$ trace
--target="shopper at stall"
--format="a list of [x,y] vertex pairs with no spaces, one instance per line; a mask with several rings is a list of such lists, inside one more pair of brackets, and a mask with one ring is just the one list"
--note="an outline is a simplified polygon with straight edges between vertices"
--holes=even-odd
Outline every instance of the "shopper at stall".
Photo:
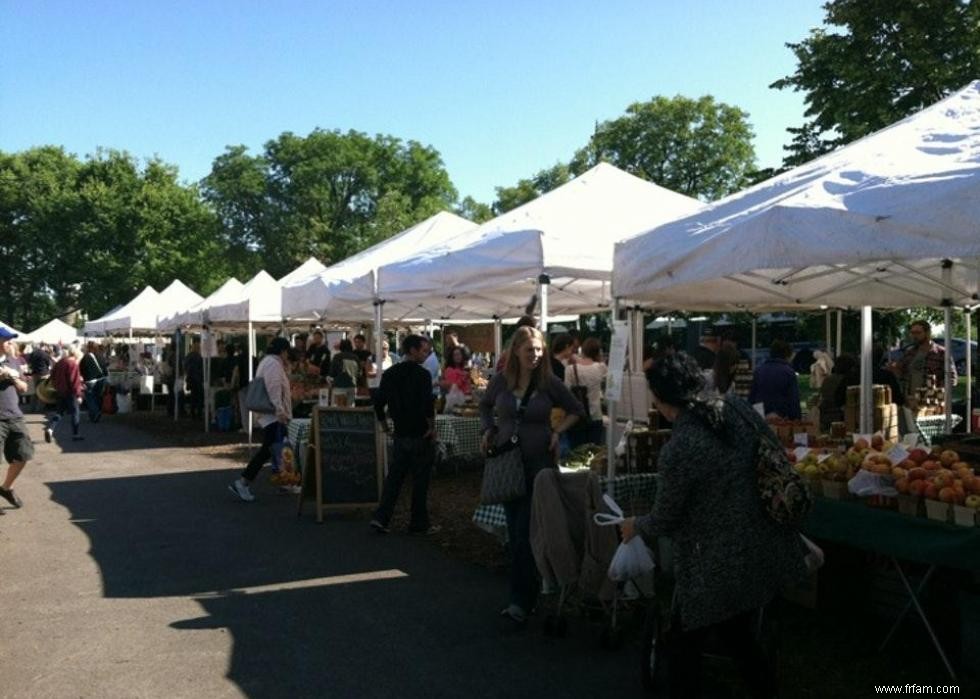
[[470,356],[463,346],[457,345],[447,354],[446,363],[440,385],[442,389],[448,392],[455,386],[466,395],[471,395],[472,389],[469,368]]
[[884,385],[889,387],[893,404],[899,407],[905,406],[906,400],[900,381],[894,372],[886,365],[887,351],[886,347],[880,343],[876,343],[872,350],[872,385]]
[[383,430],[387,431],[387,416],[391,417],[394,427],[393,451],[389,472],[384,482],[381,501],[369,525],[377,532],[386,534],[405,477],[412,476],[412,487],[409,532],[417,534],[434,534],[440,529],[430,523],[427,502],[429,481],[435,456],[435,411],[430,374],[421,366],[432,350],[428,339],[418,335],[410,335],[403,340],[403,360],[384,372],[374,402],[375,412]]
[[362,361],[354,351],[354,347],[350,340],[342,339],[339,345],[339,350],[332,358],[329,372],[329,376],[334,379],[334,386],[340,388],[353,388],[360,385],[363,368]]
[[552,338],[551,343],[550,359],[552,374],[564,383],[566,368],[574,351],[574,342],[572,336],[567,333],[562,333]]
[[[505,504],[509,542],[512,558],[510,578],[510,603],[500,614],[518,625],[523,624],[534,607],[540,583],[529,539],[530,515],[534,479],[540,470],[555,467],[560,436],[574,425],[584,413],[582,406],[564,384],[552,375],[544,337],[535,327],[521,327],[514,333],[506,366],[503,372],[492,377],[480,405],[481,421],[484,432],[481,447],[485,454],[490,445],[501,446],[510,440],[519,421],[518,435],[526,482],[526,496]],[[556,407],[563,408],[565,416],[553,431],[550,422],[551,409]],[[529,397],[523,415],[519,417],[519,406],[526,393]]]
[[[910,324],[910,335],[913,343],[905,352],[902,358],[890,367],[903,382],[904,393],[909,407],[916,408],[916,396],[918,389],[927,387],[931,378],[936,387],[943,387],[945,378],[945,348],[932,340],[930,323],[923,320],[917,320]],[[955,365],[951,365],[954,386],[957,379]]]
[[713,328],[708,327],[702,330],[699,340],[699,346],[693,351],[693,356],[702,370],[709,370],[713,367],[716,354],[720,346],[720,339]]
[[801,418],[800,396],[797,375],[790,364],[789,360],[792,354],[789,344],[782,340],[777,339],[771,345],[769,358],[755,370],[749,398],[750,404],[763,403],[766,415],[774,414],[784,418],[796,420]]
[[823,432],[828,432],[833,422],[844,422],[844,409],[846,402],[847,386],[860,384],[860,365],[858,359],[852,354],[844,353],[835,360],[831,373],[824,379],[819,392],[820,399],[819,406],[820,427]]
[[357,357],[360,363],[361,369],[357,385],[358,388],[368,388],[367,378],[369,368],[373,360],[373,354],[367,347],[367,341],[365,335],[361,334],[357,334],[354,338],[353,343],[353,352]]
[[83,401],[84,393],[84,387],[79,368],[79,360],[83,357],[80,348],[75,347],[64,354],[51,371],[50,380],[57,394],[56,414],[50,418],[44,428],[44,437],[46,442],[51,442],[55,427],[66,414],[71,418],[72,434],[72,441],[79,441],[83,439],[80,433],[80,406]]
[[85,393],[84,398],[90,422],[97,423],[101,417],[101,402],[107,376],[104,361],[100,355],[98,345],[90,340],[87,344],[85,353],[79,364],[79,368],[82,379],[85,384]]
[[191,348],[185,359],[185,376],[189,393],[190,416],[195,419],[201,416],[204,403],[204,361],[201,351],[200,341],[195,339],[191,344]]
[[597,338],[589,337],[581,345],[581,355],[572,355],[565,374],[565,384],[570,387],[581,386],[587,388],[588,404],[588,420],[583,419],[568,431],[571,450],[583,444],[600,444],[604,443],[602,411],[602,386],[608,372],[608,366],[602,361],[603,357],[601,345]]
[[292,401],[287,366],[291,349],[286,338],[276,337],[268,344],[265,356],[260,363],[255,374],[255,379],[262,379],[274,409],[273,413],[256,413],[259,424],[263,431],[262,443],[239,478],[228,486],[229,490],[246,503],[256,499],[250,488],[262,467],[272,457],[272,446],[282,440],[282,434],[292,416]]
[[676,585],[670,632],[665,644],[670,670],[670,697],[699,697],[700,663],[703,644],[711,632],[717,632],[735,658],[753,697],[774,697],[776,690],[775,675],[755,635],[758,613],[786,587],[802,579],[806,573],[800,537],[796,532],[770,519],[761,504],[756,472],[758,432],[769,428],[755,412],[737,406],[738,398],[703,400],[703,376],[696,362],[682,353],[656,362],[647,375],[656,409],[673,421],[672,439],[661,449],[657,465],[661,478],[652,512],[647,515],[628,519],[621,525],[624,542],[639,534],[649,537],[669,536],[673,545]]
[[34,454],[33,444],[28,433],[20,406],[19,397],[27,391],[27,385],[18,366],[7,358],[8,343],[18,336],[7,328],[0,326],[0,449],[9,466],[0,489],[0,496],[16,509],[22,507],[22,501],[13,490],[13,484]]

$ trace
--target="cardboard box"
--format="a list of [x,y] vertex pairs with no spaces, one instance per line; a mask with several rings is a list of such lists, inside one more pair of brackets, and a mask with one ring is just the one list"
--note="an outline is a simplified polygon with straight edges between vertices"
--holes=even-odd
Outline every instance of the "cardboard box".
[[[890,387],[885,385],[876,384],[872,386],[872,398],[874,407],[881,407],[892,403]],[[860,406],[860,386],[848,386],[846,394],[845,406]]]
[[898,497],[898,508],[900,513],[912,516],[925,516],[923,502],[922,498],[911,495],[899,493]]

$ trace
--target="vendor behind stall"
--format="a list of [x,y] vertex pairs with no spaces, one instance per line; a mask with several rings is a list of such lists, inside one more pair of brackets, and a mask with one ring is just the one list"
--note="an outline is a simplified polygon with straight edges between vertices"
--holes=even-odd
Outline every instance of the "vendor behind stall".
[[797,420],[801,418],[800,393],[796,374],[789,362],[792,352],[789,344],[782,340],[777,339],[772,343],[769,359],[755,370],[749,402],[753,404],[763,403],[766,415],[774,414],[787,419]]
[[[943,387],[945,376],[945,348],[932,341],[930,324],[924,320],[916,320],[910,324],[910,334],[913,344],[907,348],[902,358],[890,367],[904,383],[904,393],[911,407],[918,389],[927,387],[930,377],[932,377],[937,387]],[[954,386],[957,379],[955,366],[951,366]]]

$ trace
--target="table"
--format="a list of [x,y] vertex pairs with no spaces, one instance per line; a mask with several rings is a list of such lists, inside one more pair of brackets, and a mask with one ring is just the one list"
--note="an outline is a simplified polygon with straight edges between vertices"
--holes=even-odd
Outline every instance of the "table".
[[[950,676],[955,680],[956,675],[920,603],[920,596],[938,566],[976,572],[980,570],[980,528],[958,526],[918,517],[913,517],[892,511],[870,508],[861,503],[815,498],[814,507],[803,528],[805,533],[813,538],[836,542],[862,550],[882,554],[889,558],[909,596],[909,601],[897,618],[880,646],[879,651],[885,648],[908,613],[914,609],[922,621]],[[928,567],[917,588],[913,588],[900,561],[925,563]]]
[[448,455],[453,457],[468,458],[481,456],[481,441],[482,437],[481,420],[477,417],[464,417],[452,415],[436,415],[436,427],[438,440],[453,449]]
[[[656,490],[656,475],[652,473],[635,473],[616,476],[612,479],[612,496],[615,501],[626,509],[625,504],[633,500],[641,498],[646,502],[652,505]],[[481,505],[475,512],[472,519],[476,526],[506,541],[507,524],[504,506],[499,505]],[[609,481],[608,477],[600,477],[600,484],[605,492]]]

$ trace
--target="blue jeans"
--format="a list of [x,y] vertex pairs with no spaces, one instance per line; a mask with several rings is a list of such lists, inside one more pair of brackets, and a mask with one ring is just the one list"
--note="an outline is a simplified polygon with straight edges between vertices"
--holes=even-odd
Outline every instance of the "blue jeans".
[[80,406],[75,397],[71,396],[66,398],[59,398],[56,407],[57,413],[49,419],[49,425],[52,430],[57,425],[61,417],[67,413],[71,418],[72,432],[73,436],[79,435],[80,419]]
[[424,532],[430,525],[427,506],[427,497],[430,478],[435,455],[435,443],[429,438],[396,436],[393,443],[392,456],[388,474],[385,478],[381,500],[375,514],[375,519],[386,526],[389,524],[404,480],[410,474],[412,478],[411,511],[409,527],[410,531]]
[[90,421],[97,421],[101,415],[101,401],[104,390],[106,380],[103,378],[92,381],[85,382],[85,387],[84,400]]
[[507,520],[508,538],[512,559],[510,575],[510,603],[519,607],[528,614],[533,610],[541,584],[540,577],[532,551],[529,534],[531,507],[533,496],[533,484],[536,477],[543,468],[552,467],[548,458],[539,461],[525,464],[526,495],[520,499],[504,504]]

